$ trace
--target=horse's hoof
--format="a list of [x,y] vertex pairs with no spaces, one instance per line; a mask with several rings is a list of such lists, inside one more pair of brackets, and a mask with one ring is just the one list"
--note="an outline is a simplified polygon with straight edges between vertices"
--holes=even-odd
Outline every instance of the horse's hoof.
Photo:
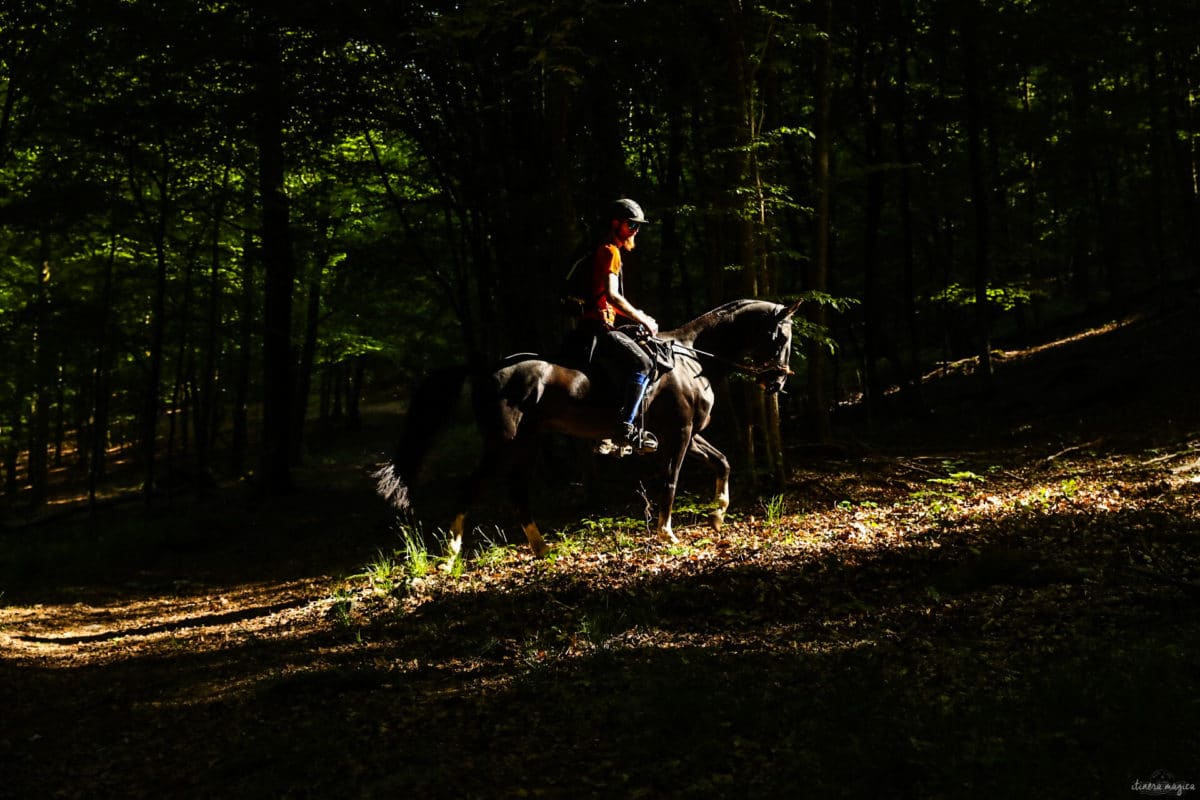
[[724,519],[724,515],[720,513],[714,513],[709,516],[709,526],[715,531],[720,531],[723,526]]
[[532,552],[535,558],[542,558],[548,556],[552,551],[552,547],[543,543],[538,546],[531,546]]

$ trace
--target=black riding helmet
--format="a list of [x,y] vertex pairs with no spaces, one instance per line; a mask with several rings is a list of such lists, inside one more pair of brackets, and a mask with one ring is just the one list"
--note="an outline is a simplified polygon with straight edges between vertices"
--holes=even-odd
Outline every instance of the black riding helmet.
[[639,204],[630,199],[622,198],[613,202],[610,207],[610,219],[619,220],[626,220],[642,224],[649,222],[644,216],[643,211]]

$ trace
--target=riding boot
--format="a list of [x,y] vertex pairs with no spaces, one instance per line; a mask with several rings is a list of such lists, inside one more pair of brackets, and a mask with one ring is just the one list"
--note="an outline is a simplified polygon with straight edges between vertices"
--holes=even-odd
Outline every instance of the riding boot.
[[642,430],[635,424],[648,387],[648,376],[636,372],[626,385],[624,402],[620,414],[620,424],[618,428],[618,436],[633,449],[640,452],[651,452],[657,448],[657,439],[652,433]]

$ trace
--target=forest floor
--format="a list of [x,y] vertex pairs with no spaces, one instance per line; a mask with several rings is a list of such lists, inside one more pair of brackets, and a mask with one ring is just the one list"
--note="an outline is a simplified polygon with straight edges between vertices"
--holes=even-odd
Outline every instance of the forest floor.
[[648,539],[631,507],[545,515],[553,556],[536,561],[512,538],[479,536],[461,575],[428,568],[421,545],[405,549],[398,523],[369,492],[370,448],[317,459],[297,476],[303,492],[267,502],[231,491],[218,502],[176,501],[170,508],[113,510],[0,533],[0,797],[37,797],[1139,797],[1160,783],[1189,797],[1200,778],[1200,403],[1199,313],[1190,308],[1135,317],[997,357],[995,393],[984,395],[963,364],[931,377],[923,389],[931,412],[919,421],[842,424],[844,451],[834,457],[797,449],[784,492],[756,500],[735,471],[732,519],[720,533],[701,525],[702,510],[685,499],[677,545]]

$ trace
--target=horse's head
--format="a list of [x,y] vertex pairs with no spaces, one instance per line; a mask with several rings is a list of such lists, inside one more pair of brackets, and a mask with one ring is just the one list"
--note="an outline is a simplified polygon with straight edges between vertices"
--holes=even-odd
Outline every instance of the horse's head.
[[751,354],[751,358],[757,369],[757,380],[766,392],[772,394],[782,392],[788,378],[793,372],[790,367],[791,348],[793,331],[792,318],[795,308],[780,307],[770,315],[765,334],[760,343],[755,346]]

